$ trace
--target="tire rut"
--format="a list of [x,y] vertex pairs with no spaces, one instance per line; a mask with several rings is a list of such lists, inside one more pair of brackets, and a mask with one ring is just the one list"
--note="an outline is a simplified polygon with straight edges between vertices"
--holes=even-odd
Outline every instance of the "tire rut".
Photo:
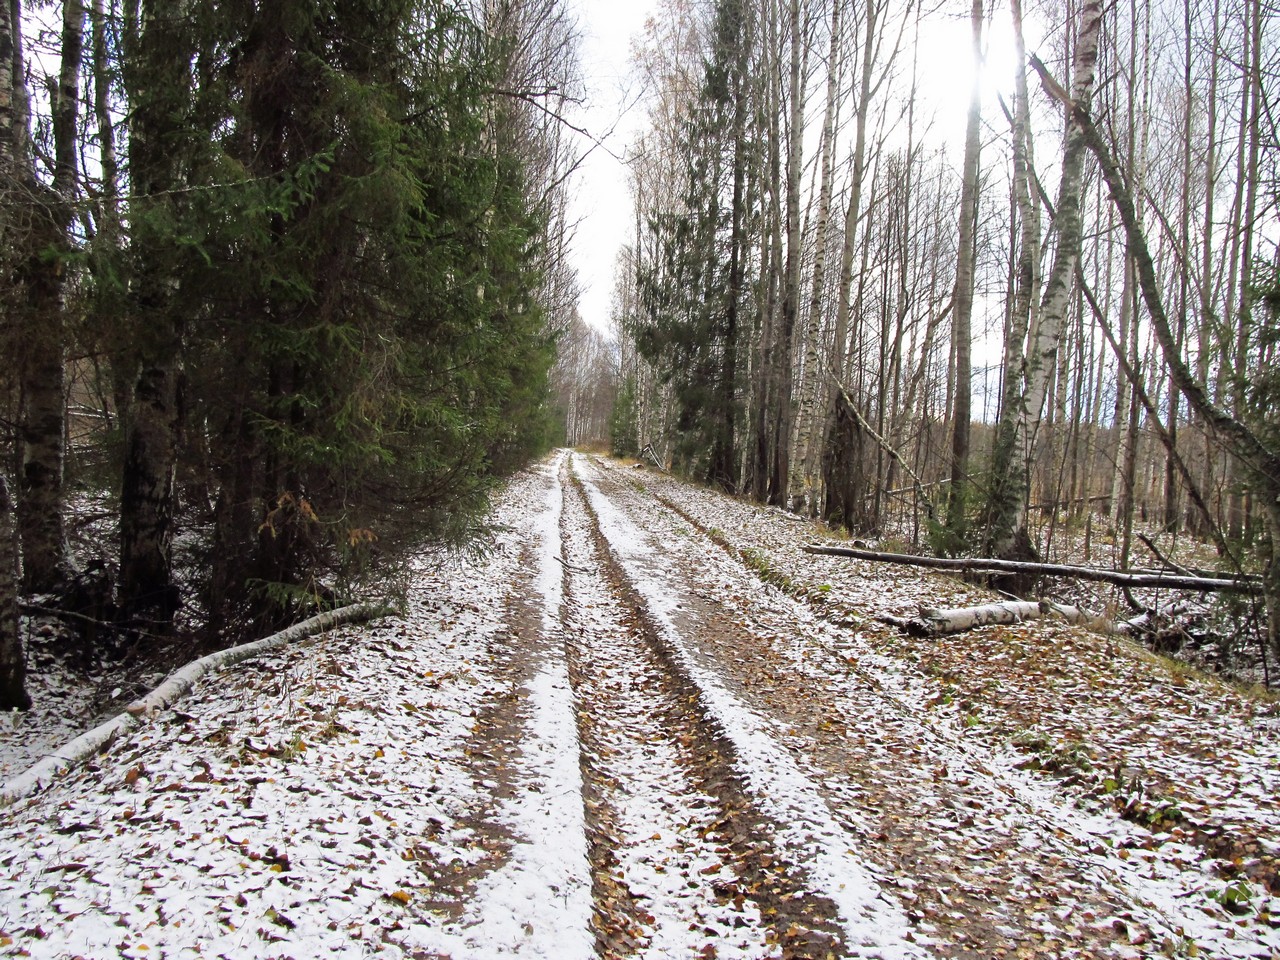
[[[457,858],[447,864],[423,859],[418,866],[437,889],[434,898],[423,903],[423,907],[459,921],[465,917],[467,901],[474,896],[479,882],[508,863],[511,852],[520,839],[500,816],[501,806],[517,797],[523,788],[519,777],[520,746],[530,717],[525,692],[547,654],[548,644],[541,634],[540,613],[528,595],[532,587],[512,590],[504,601],[503,627],[495,634],[489,646],[494,678],[501,686],[477,711],[465,752],[470,761],[474,791],[465,819],[471,833],[471,859]],[[527,570],[534,564],[533,551],[526,545],[520,552],[520,567]]]
[[601,956],[669,955],[701,924],[708,936],[700,956],[818,958],[848,955],[832,902],[809,891],[804,867],[781,854],[774,840],[778,827],[757,806],[735,768],[735,750],[701,702],[699,692],[660,641],[632,587],[601,534],[599,523],[575,478],[566,484],[562,531],[565,565],[566,627],[570,674],[580,706],[579,722],[596,911],[594,925]]
[[[855,657],[806,636],[822,626],[785,620],[763,595],[748,596],[740,581],[761,575],[686,513],[604,469],[598,479],[604,491],[649,532],[666,538],[671,561],[689,571],[686,608],[702,625],[697,634],[703,659],[717,668],[737,695],[789,731],[782,742],[823,786],[830,807],[848,823],[868,857],[899,878],[900,893],[917,928],[932,938],[937,955],[970,958],[1015,957],[1032,948],[1035,956],[1080,957],[1133,956],[1133,948],[1156,948],[1159,920],[1119,891],[1089,851],[1074,851],[1071,838],[1032,815],[1004,813],[1010,790],[969,757],[932,741],[929,732],[858,667]],[[727,551],[738,569],[736,595],[698,568],[698,550],[666,528],[687,524]]]

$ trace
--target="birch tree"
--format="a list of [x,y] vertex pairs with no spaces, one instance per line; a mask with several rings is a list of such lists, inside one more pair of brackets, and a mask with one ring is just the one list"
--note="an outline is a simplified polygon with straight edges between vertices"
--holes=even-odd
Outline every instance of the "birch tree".
[[1015,61],[1014,110],[1011,118],[1013,191],[1019,229],[1012,301],[1004,346],[1004,383],[992,457],[992,474],[987,511],[984,550],[993,557],[1009,553],[1026,498],[1024,468],[1028,455],[1024,448],[1026,412],[1023,393],[1026,375],[1026,343],[1028,332],[1034,328],[1041,284],[1041,224],[1035,172],[1030,100],[1025,67],[1026,56],[1021,0],[1011,0]]
[[975,233],[979,183],[983,12],[982,0],[973,0],[971,11],[973,78],[967,122],[962,172],[952,333],[954,361],[954,399],[952,407],[952,425],[949,498],[946,522],[948,549],[958,549],[967,539],[965,510],[968,496],[970,441],[972,424],[971,405],[972,374],[971,365],[971,322],[974,293]]
[[840,84],[841,16],[842,5],[836,1],[832,6],[829,45],[826,61],[827,79],[820,148],[820,189],[817,212],[813,232],[815,251],[807,311],[807,327],[802,341],[805,345],[795,420],[795,438],[789,470],[789,505],[792,510],[803,511],[811,508],[817,474],[814,439],[817,432],[816,414],[821,387],[829,375],[823,368],[821,336],[824,307],[823,299],[828,245],[828,234],[834,179],[835,134],[838,108],[837,93]]
[[[1046,413],[1046,399],[1055,377],[1081,250],[1082,222],[1082,185],[1086,152],[1081,129],[1067,116],[1065,127],[1062,167],[1054,216],[1056,239],[1051,267],[1044,279],[1042,295],[1034,327],[1027,325],[1031,339],[1026,352],[1025,374],[1020,374],[1017,347],[1010,347],[1014,365],[1006,368],[1006,376],[1015,382],[1006,392],[1004,417],[1026,419],[1025,429],[1019,430],[1016,421],[1002,426],[1001,444],[1006,458],[996,460],[1001,473],[994,482],[1000,491],[995,500],[988,535],[991,550],[998,556],[1008,555],[1016,548],[1025,553],[1030,546],[1025,517],[1030,474]],[[1092,95],[1103,11],[1101,0],[1087,0],[1081,5],[1075,39],[1071,99],[1087,108]],[[1020,289],[1024,277],[1028,292],[1034,289],[1034,274],[1024,265],[1020,270]],[[1015,305],[1019,333],[1030,306]],[[1024,250],[1023,257],[1038,247],[1024,232],[1023,245],[1031,244],[1031,251]],[[1016,383],[1024,375],[1021,397],[1017,395]]]

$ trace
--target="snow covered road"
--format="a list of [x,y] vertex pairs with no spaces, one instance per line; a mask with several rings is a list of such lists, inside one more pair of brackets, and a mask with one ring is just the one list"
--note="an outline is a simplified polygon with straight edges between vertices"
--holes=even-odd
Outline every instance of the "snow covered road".
[[[420,563],[403,615],[363,628],[343,628],[202,681],[189,697],[82,768],[0,816],[0,955],[54,957],[548,957],[736,958],[1277,957],[1270,893],[1254,883],[1230,904],[1220,894],[1248,865],[1225,866],[1201,845],[1134,824],[1022,764],[1010,744],[987,735],[978,692],[968,713],[943,712],[938,679],[857,628],[859,610],[799,600],[771,585],[810,531],[749,505],[564,450],[514,480],[494,508],[499,537],[487,557],[454,565],[432,557]],[[1239,799],[1236,817],[1262,830],[1270,808]],[[947,582],[912,573],[907,588],[942,596]],[[1263,750],[1253,780],[1266,783],[1271,754]],[[989,711],[1003,703],[1003,690],[988,688]]]

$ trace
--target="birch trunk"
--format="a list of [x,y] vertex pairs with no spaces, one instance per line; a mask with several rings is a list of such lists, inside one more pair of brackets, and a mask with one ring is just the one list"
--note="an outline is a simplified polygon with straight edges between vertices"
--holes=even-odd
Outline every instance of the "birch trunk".
[[971,427],[971,323],[974,288],[975,235],[979,169],[981,105],[980,73],[983,20],[983,0],[973,0],[971,14],[974,78],[967,124],[962,176],[953,325],[954,378],[952,411],[951,482],[946,524],[952,536],[962,542],[965,537],[965,509]]
[[1273,548],[1280,536],[1280,453],[1240,418],[1214,404],[1206,386],[1196,380],[1189,366],[1178,349],[1173,329],[1163,302],[1153,259],[1137,216],[1134,199],[1110,153],[1110,149],[1084,106],[1068,102],[1073,124],[1081,131],[1083,140],[1096,158],[1109,192],[1120,216],[1135,263],[1139,288],[1149,315],[1152,335],[1157,343],[1169,376],[1193,410],[1219,434],[1253,477],[1254,485],[1251,489],[1263,506],[1272,544],[1263,578],[1263,586],[1268,614],[1268,643],[1273,651],[1280,653],[1280,552]]
[[[849,198],[844,218],[840,268],[830,368],[820,382],[816,414],[824,437],[831,467],[827,472],[828,508],[825,512],[829,520],[840,514],[846,523],[850,515],[849,507],[853,500],[851,479],[853,452],[837,441],[838,437],[855,437],[851,431],[840,429],[837,423],[837,396],[831,375],[844,378],[849,341],[854,264],[861,213],[863,182],[866,174],[867,126],[873,83],[874,51],[877,43],[879,8],[876,0],[867,0],[855,115],[854,147],[850,172]],[[831,510],[832,487],[841,486],[837,510]]]
[[1041,226],[1039,204],[1034,196],[1034,153],[1025,65],[1026,58],[1021,1],[1011,0],[1016,62],[1014,111],[1012,121],[1013,188],[1019,223],[1019,240],[1013,303],[1004,349],[1004,386],[993,454],[991,495],[987,508],[986,550],[994,556],[1003,556],[1011,551],[1016,531],[1023,526],[1028,495],[1028,459],[1025,447],[1026,409],[1026,339],[1030,330],[1036,327],[1035,315],[1040,293]]
[[815,258],[808,309],[808,319],[795,430],[796,437],[789,472],[788,498],[792,511],[812,510],[814,481],[816,475],[813,439],[819,387],[825,376],[821,366],[822,295],[825,278],[828,226],[833,188],[834,170],[832,161],[839,67],[840,11],[842,5],[838,2],[833,5],[827,67],[828,71],[820,160],[821,178],[818,208],[814,230]]
[[[1083,134],[1078,124],[1068,118],[1064,142],[1062,171],[1055,216],[1058,238],[1050,271],[1046,277],[1034,339],[1028,358],[1027,417],[1027,463],[1034,462],[1038,433],[1043,419],[1045,402],[1054,371],[1065,327],[1077,262],[1080,258],[1082,226],[1081,201],[1084,161],[1086,154]],[[1085,0],[1081,9],[1073,66],[1070,100],[1087,111],[1091,101],[1103,10],[1102,0]]]

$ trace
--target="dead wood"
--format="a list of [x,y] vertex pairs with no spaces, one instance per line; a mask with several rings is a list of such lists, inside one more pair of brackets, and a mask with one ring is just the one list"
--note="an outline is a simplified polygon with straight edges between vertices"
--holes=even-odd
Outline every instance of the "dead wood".
[[938,609],[922,607],[918,616],[910,618],[884,617],[879,619],[914,636],[922,637],[939,636],[963,632],[977,627],[994,624],[1011,624],[1034,619],[1057,617],[1068,623],[1091,625],[1104,619],[1074,606],[1057,604],[1046,601],[1007,601],[965,608]]
[[871,561],[902,564],[956,572],[1000,574],[1017,573],[1038,576],[1050,576],[1109,583],[1129,587],[1147,587],[1205,592],[1223,591],[1254,595],[1262,595],[1263,585],[1257,578],[1237,578],[1194,576],[1157,570],[1121,571],[1072,565],[1003,560],[992,558],[942,558],[890,553],[845,547],[811,545],[802,548],[810,554],[842,556]]

